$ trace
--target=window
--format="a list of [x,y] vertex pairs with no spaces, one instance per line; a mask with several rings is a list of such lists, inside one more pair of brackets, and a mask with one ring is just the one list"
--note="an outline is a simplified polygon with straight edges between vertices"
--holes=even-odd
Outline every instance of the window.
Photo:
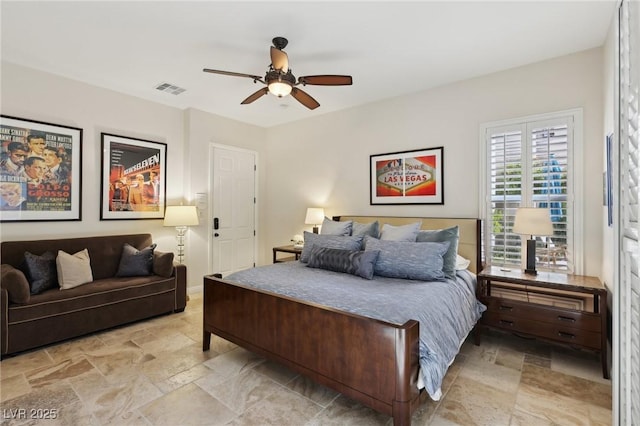
[[581,254],[576,252],[575,230],[579,219],[573,201],[576,193],[575,146],[581,145],[576,139],[582,135],[575,130],[581,127],[581,109],[489,124],[480,127],[484,155],[481,169],[484,180],[481,191],[485,202],[481,214],[484,219],[484,253],[488,264],[509,267],[520,267],[521,261],[523,236],[512,232],[516,210],[520,207],[535,207],[549,209],[554,231],[552,236],[536,236],[536,269],[568,273],[578,272],[576,263]]

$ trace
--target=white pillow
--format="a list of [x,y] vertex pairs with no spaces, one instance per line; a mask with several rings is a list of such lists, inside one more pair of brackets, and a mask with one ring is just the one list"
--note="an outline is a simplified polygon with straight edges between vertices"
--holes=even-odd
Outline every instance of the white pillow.
[[332,235],[347,236],[351,235],[352,231],[352,221],[334,221],[325,216],[323,221],[321,229],[319,234],[328,235]]
[[387,224],[384,224],[381,231],[380,240],[403,241],[415,242],[419,231],[421,226],[421,222],[416,222],[411,224],[405,225],[395,226]]
[[458,254],[456,258],[456,262],[455,269],[458,270],[463,270],[467,269],[470,264],[470,260],[467,259],[463,257]]
[[93,281],[88,250],[85,249],[72,255],[60,250],[56,259],[57,272],[60,290],[70,289]]

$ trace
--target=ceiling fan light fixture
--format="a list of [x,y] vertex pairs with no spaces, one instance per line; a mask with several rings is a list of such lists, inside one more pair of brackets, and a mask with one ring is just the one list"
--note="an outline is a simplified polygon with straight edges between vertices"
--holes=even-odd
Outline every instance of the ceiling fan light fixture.
[[277,80],[275,81],[269,82],[268,86],[269,92],[278,97],[281,98],[290,94],[292,90],[292,86],[287,82]]

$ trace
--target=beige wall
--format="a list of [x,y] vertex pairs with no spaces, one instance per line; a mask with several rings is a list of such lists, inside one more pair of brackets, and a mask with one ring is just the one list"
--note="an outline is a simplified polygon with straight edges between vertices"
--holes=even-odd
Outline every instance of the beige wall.
[[[311,119],[267,129],[252,126],[193,109],[184,111],[11,64],[2,63],[2,114],[84,128],[82,222],[4,223],[0,228],[3,240],[150,231],[163,251],[175,248],[174,230],[162,227],[161,221],[99,221],[100,162],[100,132],[108,132],[167,143],[169,158],[167,203],[192,203],[197,192],[207,192],[209,176],[208,155],[211,144],[230,145],[258,152],[258,203],[260,214],[258,220],[259,264],[270,263],[272,245],[288,244],[292,235],[311,228],[303,224],[306,207],[323,206],[327,214],[478,217],[479,127],[480,123],[580,107],[584,109],[584,179],[585,231],[586,273],[600,276],[602,268],[603,221],[601,199],[603,120],[603,49],[595,49],[568,56],[330,114],[320,114]],[[369,206],[369,154],[444,146],[445,174],[445,205]],[[190,287],[200,288],[203,274],[208,274],[208,242],[210,225],[209,221],[189,230],[187,244],[187,261]],[[312,92],[321,102],[323,88],[317,86]]]
[[[263,224],[268,223],[269,210],[266,206],[265,199],[261,194],[266,194],[266,173],[265,160],[267,156],[265,144],[265,128],[249,125],[194,109],[190,109],[185,112],[185,123],[186,131],[185,140],[189,141],[186,154],[186,175],[189,180],[189,184],[185,186],[185,198],[192,204],[196,193],[208,191],[210,179],[209,155],[212,144],[234,147],[254,151],[257,155],[258,210],[260,215],[257,219],[258,242],[264,228]],[[212,214],[208,214],[206,220],[197,227],[190,228],[190,238],[187,250],[189,268],[190,282],[199,281],[196,285],[201,285],[201,276],[218,271],[210,271],[208,266],[210,262],[209,242],[212,226]],[[258,264],[269,263],[271,258],[270,250],[261,244],[258,255]]]
[[167,199],[173,200],[181,197],[184,166],[183,145],[183,116],[180,110],[35,70],[2,62],[1,75],[1,110],[2,114],[75,127],[83,128],[82,159],[82,221],[56,222],[1,223],[0,228],[2,240],[53,238],[63,235],[70,236],[98,235],[151,232],[158,243],[160,250],[171,251],[175,245],[172,230],[162,227],[162,220],[100,221],[101,132],[105,132],[166,143],[168,153],[174,161],[167,171]]
[[[265,242],[268,246],[287,243],[293,234],[310,229],[304,225],[305,208],[313,206],[323,206],[327,214],[414,216],[446,216],[475,217],[479,216],[478,177],[480,160],[479,127],[480,123],[581,107],[584,111],[584,156],[583,160],[585,199],[577,201],[585,206],[584,233],[586,274],[600,276],[602,248],[602,118],[603,114],[602,91],[603,84],[602,49],[598,48],[571,55],[372,104],[269,129],[267,133],[269,152],[267,163],[269,183],[267,193],[270,218]],[[432,147],[444,146],[445,204],[441,206],[430,205],[410,206],[369,206],[369,155]],[[315,88],[312,95],[321,97],[322,88]]]
[[[195,110],[185,111],[12,64],[2,62],[1,77],[1,114],[83,128],[82,222],[56,222],[2,223],[0,227],[1,240],[14,240],[109,234],[147,232],[152,233],[160,251],[176,251],[175,229],[162,227],[162,220],[122,220],[100,221],[100,177],[101,170],[100,133],[105,132],[166,143],[168,156],[167,179],[167,204],[193,203],[196,192],[206,192],[208,183],[208,149],[212,142],[254,149],[260,153],[258,158],[264,158],[264,129]],[[194,288],[202,286],[202,276],[208,273],[208,224],[190,228],[187,234],[186,247],[189,285]],[[268,209],[261,209],[265,215]]]

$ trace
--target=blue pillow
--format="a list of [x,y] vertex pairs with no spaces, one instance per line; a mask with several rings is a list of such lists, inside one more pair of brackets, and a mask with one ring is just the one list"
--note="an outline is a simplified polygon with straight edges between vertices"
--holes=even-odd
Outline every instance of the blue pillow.
[[39,256],[26,251],[24,255],[25,257],[26,275],[30,288],[30,294],[35,295],[50,289],[58,287],[58,283],[56,261],[56,255],[52,252],[48,251]]
[[387,224],[383,225],[380,237],[381,240],[399,241],[406,241],[415,242],[416,238],[421,226],[421,222],[417,222],[407,225],[395,226]]
[[379,251],[373,250],[365,251],[336,249],[320,247],[315,246],[311,251],[307,267],[318,268],[339,272],[347,273],[371,280],[374,274],[374,267]]
[[374,275],[398,278],[427,281],[440,281],[445,279],[445,275],[442,269],[443,265],[443,256],[449,246],[449,242],[436,242],[422,243],[402,241],[392,241],[380,240],[370,237],[366,237],[365,244],[365,251],[374,250],[380,251],[374,269]]
[[449,228],[437,230],[423,230],[418,233],[416,240],[418,242],[443,242],[448,241],[450,244],[448,249],[443,258],[444,263],[443,268],[446,278],[455,279],[456,275],[456,265],[459,237],[459,230],[457,225]]
[[362,224],[364,223],[353,222],[351,236],[363,235],[369,235],[375,238],[379,238],[379,223],[376,219],[376,221],[369,223]]
[[325,217],[321,228],[320,233],[324,235],[337,235],[346,236],[351,235],[352,227],[352,221],[334,221],[326,217]]
[[327,235],[316,234],[305,231],[304,234],[304,246],[299,260],[303,263],[307,263],[310,257],[310,253],[314,246],[329,248],[352,250],[360,250],[362,245],[363,236],[349,236]]
[[127,243],[124,243],[123,249],[116,277],[147,276],[151,275],[153,271],[154,250],[157,244],[153,244],[141,250],[139,250]]

